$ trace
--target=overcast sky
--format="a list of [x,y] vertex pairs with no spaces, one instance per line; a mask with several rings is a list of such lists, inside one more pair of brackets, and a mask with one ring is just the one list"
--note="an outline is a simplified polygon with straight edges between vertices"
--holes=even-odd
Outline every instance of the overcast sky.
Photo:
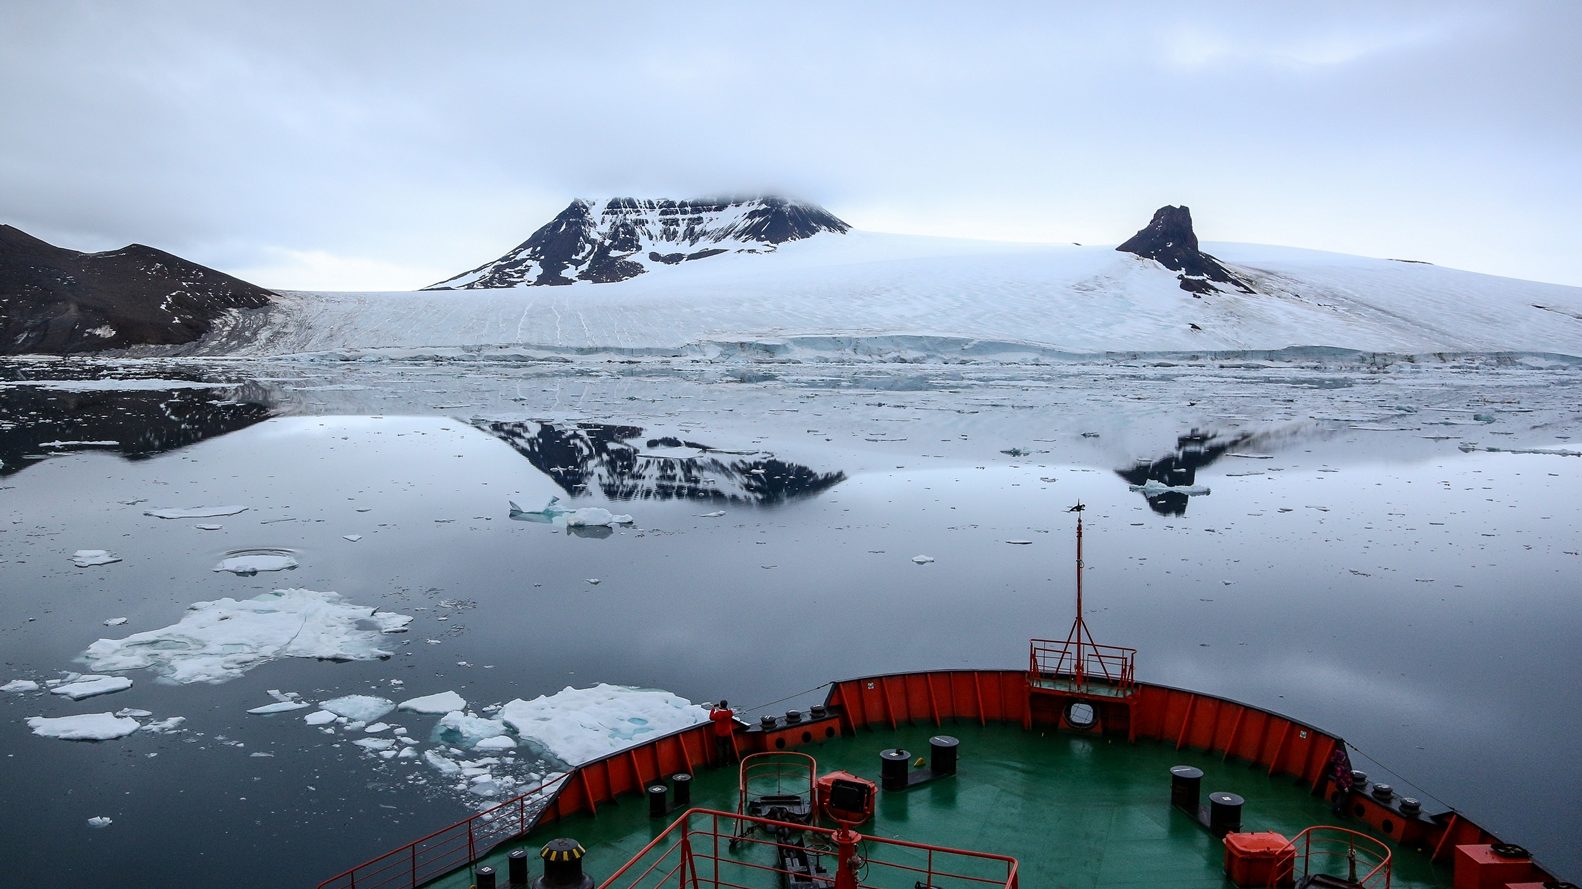
[[1027,241],[1119,243],[1164,203],[1190,204],[1201,239],[1290,245],[1431,262],[1496,274],[1582,285],[1577,243],[1582,186],[1582,2],[1146,3],[696,3],[102,2],[0,0],[0,219],[70,249],[101,250],[141,241],[274,288],[407,289],[432,283],[505,253],[577,196],[695,197],[766,190],[819,202],[860,229]]

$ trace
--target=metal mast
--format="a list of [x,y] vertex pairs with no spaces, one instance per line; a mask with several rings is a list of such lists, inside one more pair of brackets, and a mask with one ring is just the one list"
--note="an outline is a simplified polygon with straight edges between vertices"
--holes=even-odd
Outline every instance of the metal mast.
[[1073,651],[1073,672],[1076,684],[1079,688],[1085,685],[1086,660],[1089,648],[1097,656],[1097,646],[1085,624],[1083,613],[1082,585],[1084,564],[1082,554],[1082,538],[1083,534],[1082,515],[1085,507],[1080,501],[1067,511],[1077,513],[1076,538],[1077,549],[1076,562],[1076,610],[1074,622],[1066,640],[1066,650]]

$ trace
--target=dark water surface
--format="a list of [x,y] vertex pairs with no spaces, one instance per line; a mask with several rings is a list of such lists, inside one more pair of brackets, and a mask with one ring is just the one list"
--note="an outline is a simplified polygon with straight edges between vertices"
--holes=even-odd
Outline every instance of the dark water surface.
[[[0,366],[0,681],[57,679],[93,641],[170,625],[194,602],[300,586],[415,617],[407,634],[382,637],[391,659],[342,663],[280,659],[223,684],[166,685],[137,670],[131,690],[75,703],[42,693],[0,694],[8,880],[304,886],[464,815],[480,800],[445,786],[422,761],[387,761],[302,724],[301,713],[249,716],[276,688],[316,701],[358,692],[398,699],[452,689],[481,704],[610,682],[778,712],[844,676],[925,668],[1019,666],[1029,636],[1061,636],[1071,623],[1072,503],[1086,502],[1089,623],[1099,642],[1137,647],[1140,679],[1230,696],[1335,730],[1425,799],[1460,808],[1573,880],[1582,874],[1581,764],[1567,742],[1582,735],[1582,708],[1558,704],[1581,667],[1582,463],[1573,371],[1458,367],[1395,369],[1156,367],[1125,363],[1045,368],[756,368],[247,365],[43,362]],[[24,719],[122,708],[187,718],[179,731],[88,744],[34,737]],[[582,532],[510,518],[507,500],[538,507],[550,499],[633,515],[633,526]],[[294,553],[298,569],[240,577],[210,570],[228,554],[262,549]],[[249,510],[223,519],[159,520],[144,509],[236,503]],[[1211,494],[1146,496],[1128,487],[1151,480],[1210,487]],[[79,569],[68,558],[77,549],[111,549],[122,562]],[[433,717],[391,716],[426,740]]]

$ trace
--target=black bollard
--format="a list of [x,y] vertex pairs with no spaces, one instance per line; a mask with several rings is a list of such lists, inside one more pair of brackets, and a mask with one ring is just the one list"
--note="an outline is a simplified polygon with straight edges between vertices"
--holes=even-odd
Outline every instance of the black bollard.
[[885,791],[905,790],[908,786],[908,771],[910,756],[908,751],[898,748],[893,748],[881,751],[881,785]]
[[1245,800],[1237,794],[1223,791],[1210,792],[1209,830],[1215,837],[1222,837],[1226,834],[1240,830],[1242,822],[1242,811]]
[[950,775],[956,772],[959,742],[957,738],[950,736],[938,735],[931,738],[929,742],[931,753],[930,759],[932,772],[937,775]]
[[528,881],[527,851],[522,849],[510,851],[508,858],[508,885],[513,886],[525,886]]
[[476,889],[496,889],[496,875],[494,869],[489,866],[483,866],[476,869],[475,874],[475,883]]
[[1198,814],[1203,770],[1187,765],[1178,765],[1171,768],[1171,805],[1190,814],[1195,818]]
[[661,818],[667,813],[667,802],[668,788],[662,783],[649,785],[646,789],[648,804],[648,813],[650,818]]
[[687,773],[678,773],[670,777],[674,791],[673,798],[675,808],[683,810],[691,807],[691,788],[692,776]]
[[572,838],[556,838],[545,844],[540,853],[544,866],[544,874],[532,882],[532,889],[593,889],[595,881],[583,873],[582,857],[587,853],[583,846]]

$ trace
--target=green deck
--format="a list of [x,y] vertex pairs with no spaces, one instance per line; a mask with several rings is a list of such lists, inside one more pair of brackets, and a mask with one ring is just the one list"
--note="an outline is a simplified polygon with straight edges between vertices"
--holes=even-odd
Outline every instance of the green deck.
[[[1021,886],[1074,888],[1139,886],[1230,887],[1223,872],[1224,846],[1188,816],[1169,807],[1170,767],[1182,763],[1203,769],[1203,796],[1222,789],[1244,796],[1243,831],[1275,830],[1289,837],[1316,823],[1366,829],[1355,821],[1333,819],[1326,804],[1288,776],[1269,777],[1261,768],[1155,742],[1137,742],[1024,730],[1017,726],[949,723],[939,729],[903,726],[898,732],[870,731],[802,748],[817,759],[820,773],[840,768],[878,781],[879,750],[895,746],[926,755],[930,736],[944,732],[960,739],[958,774],[898,793],[880,791],[875,820],[858,828],[864,834],[1014,856],[1020,860]],[[602,881],[666,827],[671,819],[649,820],[644,798],[634,796],[600,806],[598,816],[572,816],[498,849],[483,862],[497,868],[500,886],[506,886],[506,854],[514,848],[527,848],[533,876],[542,872],[537,852],[551,837],[570,836],[586,846],[585,872]],[[1449,866],[1431,866],[1423,853],[1395,848],[1392,887],[1449,887]],[[738,779],[734,770],[710,770],[694,777],[693,806],[735,811]],[[429,884],[440,889],[463,889],[471,884],[465,870]]]

